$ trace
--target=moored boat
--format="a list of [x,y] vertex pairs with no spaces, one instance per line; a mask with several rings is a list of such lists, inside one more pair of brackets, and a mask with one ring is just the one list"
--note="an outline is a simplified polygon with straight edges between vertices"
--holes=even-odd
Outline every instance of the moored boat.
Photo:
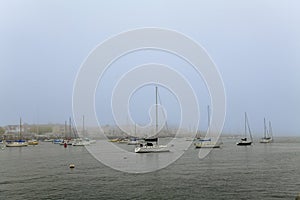
[[264,119],[264,137],[260,139],[260,143],[272,143],[273,141],[272,135],[272,131],[271,122],[269,122],[269,130],[267,129],[265,117]]
[[[168,152],[170,151],[167,145],[159,145],[158,142],[158,138],[147,138],[143,140],[145,140],[145,143],[142,143],[134,149],[135,153],[155,153],[164,152]],[[156,87],[156,122],[156,126],[155,130],[157,134],[158,131],[158,88]]]
[[33,139],[32,140],[28,140],[28,145],[38,145],[39,143],[37,140]]
[[6,141],[6,147],[24,147],[28,146],[28,142],[26,142],[26,141],[22,139],[22,120],[20,117],[19,132],[19,138],[18,140],[10,141]]
[[[155,153],[164,152],[168,152],[170,151],[167,146],[168,145],[159,145],[158,142],[158,138],[155,138],[151,139],[145,139],[145,143],[141,143],[140,145],[135,148],[135,153]],[[156,142],[155,144],[152,142]]]
[[[217,141],[214,141],[214,138],[206,138],[202,139],[198,139],[194,144],[195,148],[219,148],[221,147],[221,143]],[[207,109],[208,113],[208,127],[210,127],[210,108],[208,105]]]
[[28,146],[28,143],[24,140],[17,140],[15,141],[6,141],[6,147],[24,147]]
[[[248,146],[252,144],[253,142],[252,136],[248,120],[247,114],[245,111],[245,128],[244,137],[239,140],[241,141],[237,142],[238,147],[239,146]],[[250,136],[250,141],[247,137],[248,133]]]
[[221,144],[220,146],[220,143],[212,141],[212,139],[210,138],[208,139],[200,139],[196,142],[194,144],[195,148],[220,148]]

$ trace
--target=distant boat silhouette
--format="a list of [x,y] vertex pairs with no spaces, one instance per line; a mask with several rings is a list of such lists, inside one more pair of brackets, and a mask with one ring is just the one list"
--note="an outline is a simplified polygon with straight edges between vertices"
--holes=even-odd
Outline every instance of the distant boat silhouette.
[[[248,120],[247,114],[245,111],[245,128],[244,137],[239,140],[241,141],[237,142],[238,147],[239,146],[247,146],[251,145],[253,141],[251,132]],[[250,138],[248,140],[247,136],[249,133]]]
[[[206,138],[202,139],[198,139],[194,144],[195,148],[220,148],[221,144],[217,141],[213,141],[213,139],[211,138]],[[210,127],[210,109],[209,104],[207,108],[208,114],[208,127]]]
[[267,129],[265,117],[264,119],[264,137],[260,139],[260,143],[269,143],[273,142],[272,133],[271,121],[270,123],[269,121],[269,130]]

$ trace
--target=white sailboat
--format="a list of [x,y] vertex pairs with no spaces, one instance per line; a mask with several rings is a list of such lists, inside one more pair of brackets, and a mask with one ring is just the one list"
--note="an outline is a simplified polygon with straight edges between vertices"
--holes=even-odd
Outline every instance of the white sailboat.
[[[249,124],[247,114],[245,111],[245,130],[244,134],[245,134],[243,138],[242,137],[238,143],[237,141],[237,145],[240,146],[248,146],[252,144],[253,140]],[[248,140],[247,136],[247,132],[249,132],[250,137]]]
[[[91,144],[96,143],[96,140],[92,140],[88,138],[75,138],[72,143],[72,146],[86,146]],[[83,125],[82,136],[85,136],[85,124],[84,115],[83,117]]]
[[22,138],[22,120],[20,117],[19,133],[19,139],[14,141],[6,141],[6,147],[24,147],[28,146],[28,143],[24,140]]
[[158,138],[147,138],[149,139],[145,139],[145,143],[141,143],[138,147],[135,148],[135,153],[153,153],[164,152],[168,152],[170,151],[167,146],[168,145],[159,145],[158,142]]
[[[218,141],[213,141],[213,139],[211,138],[205,138],[203,139],[198,139],[194,144],[195,148],[220,148],[221,145],[220,144]],[[208,105],[208,128],[210,125],[210,109]]]
[[264,137],[260,139],[260,143],[269,143],[273,142],[272,133],[271,121],[270,123],[269,121],[269,131],[267,128],[266,121],[264,117]]
[[[168,152],[170,151],[167,145],[159,145],[158,142],[158,138],[146,138],[145,141],[145,143],[141,143],[140,145],[135,148],[135,153],[155,153],[164,152]],[[158,89],[156,85],[156,88],[156,123],[156,127],[155,129],[157,134],[158,130]]]

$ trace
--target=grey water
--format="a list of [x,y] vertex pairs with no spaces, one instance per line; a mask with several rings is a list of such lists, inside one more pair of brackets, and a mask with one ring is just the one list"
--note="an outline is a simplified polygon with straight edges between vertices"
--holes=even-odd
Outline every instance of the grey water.
[[[191,146],[177,161],[162,170],[144,174],[131,174],[114,170],[102,164],[93,158],[84,147],[76,147],[68,146],[68,148],[50,143],[40,142],[40,145],[21,148],[6,148],[0,151],[0,199],[294,199],[300,191],[300,138],[281,138],[270,144],[264,144],[256,143],[252,146],[245,147],[235,145],[236,139],[223,138],[222,148],[212,150],[207,157],[199,160],[198,155],[199,150],[195,149]],[[74,169],[68,168],[71,163],[76,165]]]

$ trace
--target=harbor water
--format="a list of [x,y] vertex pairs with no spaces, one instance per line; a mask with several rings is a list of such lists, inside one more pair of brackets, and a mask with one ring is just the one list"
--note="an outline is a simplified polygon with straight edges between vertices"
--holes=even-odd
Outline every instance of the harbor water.
[[[102,164],[91,156],[85,148],[59,145],[43,142],[38,145],[18,148],[6,148],[0,151],[0,199],[101,199],[271,199],[294,199],[300,191],[300,138],[281,138],[270,144],[264,144],[256,143],[251,146],[239,146],[235,145],[236,140],[231,138],[222,138],[223,144],[220,149],[213,149],[206,158],[198,159],[198,150],[192,146],[175,162],[162,170],[144,174],[131,174],[114,170]],[[74,169],[69,168],[70,163],[75,165]],[[124,148],[134,148],[128,145]]]

